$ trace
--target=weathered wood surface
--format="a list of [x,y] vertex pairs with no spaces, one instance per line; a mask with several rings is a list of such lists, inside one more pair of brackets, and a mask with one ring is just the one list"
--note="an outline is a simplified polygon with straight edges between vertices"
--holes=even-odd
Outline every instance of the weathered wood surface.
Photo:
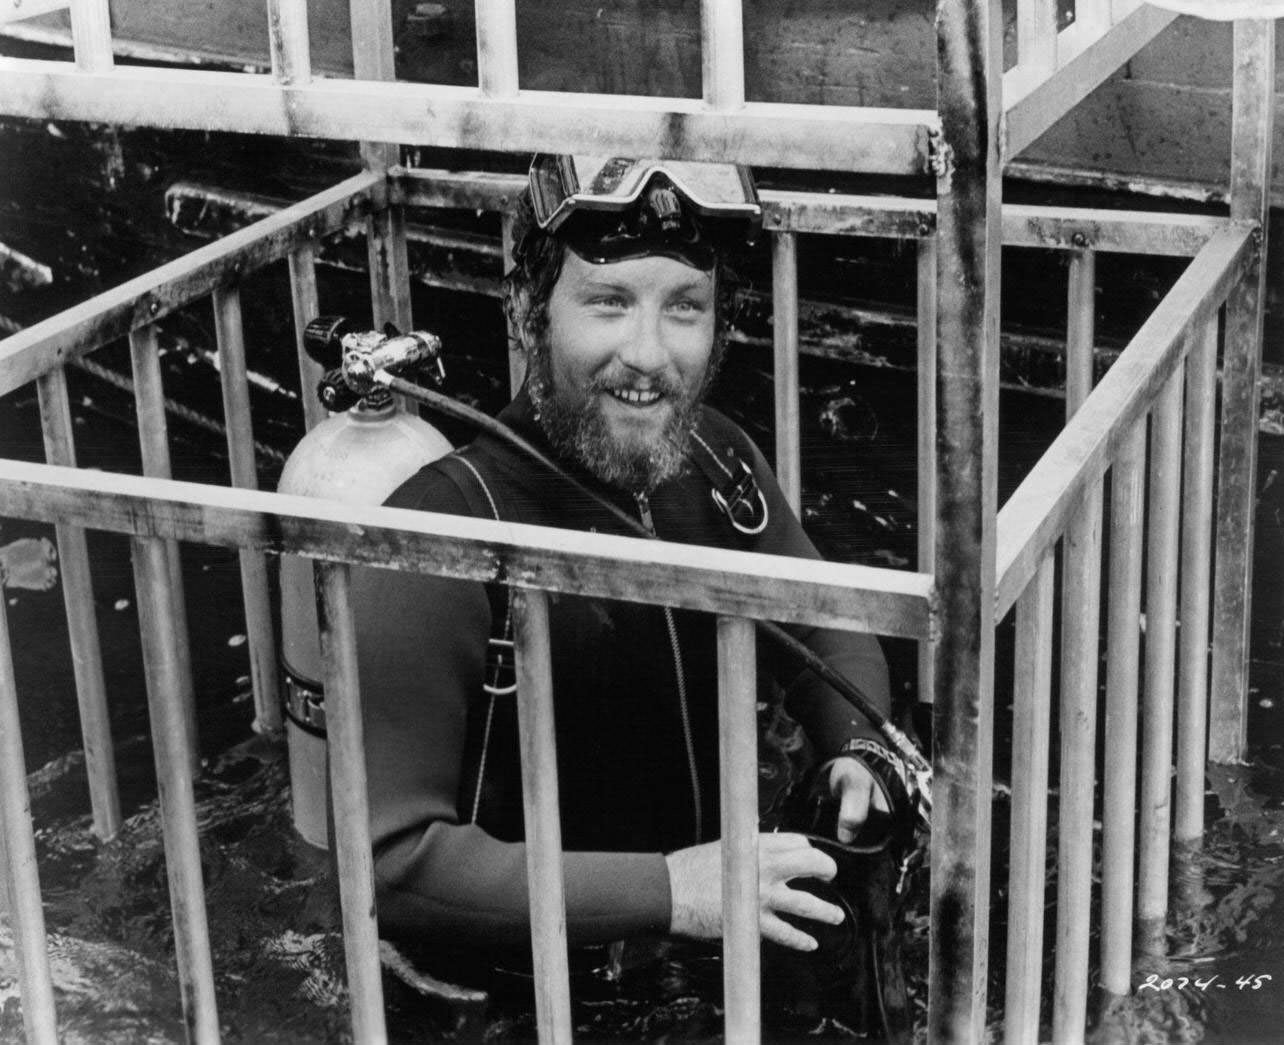
[[66,522],[109,531],[298,554],[333,561],[414,569],[449,576],[638,601],[786,622],[809,623],[911,638],[934,634],[935,597],[930,576],[905,571],[798,559],[387,508],[361,508],[317,499],[62,468],[0,460],[0,484],[8,516]]

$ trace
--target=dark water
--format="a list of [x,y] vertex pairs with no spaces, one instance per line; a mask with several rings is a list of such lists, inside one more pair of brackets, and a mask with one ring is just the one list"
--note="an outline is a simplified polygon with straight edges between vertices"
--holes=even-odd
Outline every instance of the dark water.
[[[91,555],[127,827],[106,846],[91,837],[60,593],[7,592],[62,1031],[68,1041],[175,1041],[182,1036],[127,543],[111,535],[91,535]],[[184,554],[205,770],[198,785],[205,877],[225,1038],[236,1042],[344,1040],[348,1034],[341,944],[328,866],[291,833],[281,751],[250,737],[251,706],[236,557],[223,549],[187,547]],[[1249,766],[1212,774],[1208,843],[1195,859],[1170,930],[1170,961],[1154,967],[1155,985],[1116,1005],[1097,1025],[1101,1041],[1271,1041],[1284,1008],[1284,903],[1284,813],[1284,586],[1278,583],[1284,551],[1283,443],[1267,437],[1262,441]],[[259,141],[14,124],[0,127],[0,240],[50,265],[55,279],[49,287],[0,288],[0,315],[27,324],[194,246],[163,221],[162,190],[174,178],[197,178],[266,193],[296,195],[341,176],[344,162],[334,149]],[[896,567],[912,563],[916,538],[914,388],[908,376],[804,360],[805,522],[833,558]],[[720,1035],[716,959],[683,954],[662,956],[619,977],[587,972],[576,981],[576,1025],[587,1038],[710,1040]],[[389,963],[385,979],[390,1025],[397,1040],[522,1038],[534,1031],[521,982],[499,985],[487,1004],[444,1000],[449,992]],[[273,379],[252,388],[258,440],[286,452],[299,434],[299,405],[291,380],[293,345],[283,266],[244,287],[250,369]],[[416,321],[444,335],[453,392],[493,410],[504,402],[500,322],[493,301],[415,289]],[[135,473],[139,462],[131,396],[74,369],[70,377],[81,465]],[[166,393],[214,419],[220,415],[208,308],[199,306],[162,324]],[[1001,413],[1001,498],[1060,429],[1060,402],[1008,393]],[[765,448],[772,446],[770,359],[740,348],[729,363],[716,398]],[[227,459],[218,435],[171,417],[175,477],[224,484]],[[910,997],[921,1028],[924,1009],[926,882],[912,875],[901,911]],[[0,428],[9,457],[42,459],[34,391],[0,400]],[[1000,767],[995,802],[996,863],[991,1003],[1001,1001],[1006,799]],[[846,1032],[841,1014],[779,1012],[770,1014],[772,1041]],[[12,951],[6,934],[0,947],[0,1039],[21,1039]],[[839,269],[877,281],[912,280],[913,256],[891,250],[870,260],[847,258]],[[913,649],[895,642],[888,647],[905,716],[926,733],[928,715],[914,708]],[[360,313],[366,306],[360,280],[322,271],[322,309]],[[804,243],[804,293],[834,284],[836,272],[809,260]],[[7,520],[0,541],[48,533],[48,528]],[[116,345],[93,358],[127,374],[128,352]],[[267,454],[260,462],[263,486],[274,484],[280,461]],[[1102,319],[1123,329],[1131,322],[1121,306]],[[1000,752],[1008,717],[999,699]],[[1146,296],[1168,276],[1150,273]],[[1010,651],[1010,629],[1000,629],[1000,649]],[[1194,987],[1214,974],[1227,986]]]

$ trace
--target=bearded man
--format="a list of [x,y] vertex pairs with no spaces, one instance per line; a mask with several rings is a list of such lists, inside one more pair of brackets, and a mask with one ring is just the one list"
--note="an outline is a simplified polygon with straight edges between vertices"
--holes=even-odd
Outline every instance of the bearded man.
[[[631,515],[662,540],[818,558],[757,448],[739,427],[703,402],[722,359],[729,286],[720,250],[759,213],[746,172],[724,167],[747,190],[744,201],[721,210],[681,183],[705,166],[600,160],[588,175],[568,157],[537,157],[516,226],[515,269],[508,275],[506,305],[528,366],[525,386],[498,418],[560,465],[553,473],[490,434],[420,471],[393,495],[388,505],[603,533],[629,533],[586,489]],[[530,927],[512,677],[498,677],[486,656],[509,636],[507,590],[469,582],[370,569],[354,580],[379,916],[384,934],[527,949]],[[706,613],[557,594],[549,602],[568,934],[572,947],[651,933],[716,939],[721,933],[715,621]],[[760,678],[783,688],[786,707],[803,728],[819,761],[831,760],[823,783],[839,807],[838,840],[850,842],[872,809],[888,806],[859,752],[879,739],[872,726],[830,687],[771,649],[761,650]],[[835,876],[835,861],[798,834],[760,835],[760,921],[763,938],[803,952],[818,946],[807,925],[840,923],[843,910],[795,883]],[[793,634],[887,709],[886,662],[874,637],[795,627]]]

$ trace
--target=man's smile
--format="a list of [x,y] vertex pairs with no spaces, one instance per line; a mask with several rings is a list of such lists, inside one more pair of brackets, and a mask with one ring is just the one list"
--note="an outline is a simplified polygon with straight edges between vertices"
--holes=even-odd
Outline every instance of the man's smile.
[[652,405],[664,398],[664,393],[658,389],[642,389],[620,387],[605,389],[611,397],[620,402],[635,407],[644,407]]

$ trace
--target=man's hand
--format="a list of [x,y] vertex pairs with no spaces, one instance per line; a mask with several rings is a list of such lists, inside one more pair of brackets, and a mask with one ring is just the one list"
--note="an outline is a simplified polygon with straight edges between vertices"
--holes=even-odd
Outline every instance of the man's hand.
[[[760,931],[764,938],[801,952],[815,950],[818,944],[814,938],[779,918],[780,913],[837,925],[843,921],[843,910],[805,891],[788,887],[789,880],[809,877],[830,881],[838,871],[833,858],[813,847],[801,835],[785,833],[759,834],[759,887]],[[712,842],[673,852],[666,856],[672,895],[671,932],[676,935],[710,939],[722,937],[721,843]]]
[[868,817],[871,806],[882,813],[890,813],[886,797],[870,771],[860,760],[850,757],[837,758],[829,772],[829,793],[839,801],[837,839],[840,843],[849,844],[854,841]]

